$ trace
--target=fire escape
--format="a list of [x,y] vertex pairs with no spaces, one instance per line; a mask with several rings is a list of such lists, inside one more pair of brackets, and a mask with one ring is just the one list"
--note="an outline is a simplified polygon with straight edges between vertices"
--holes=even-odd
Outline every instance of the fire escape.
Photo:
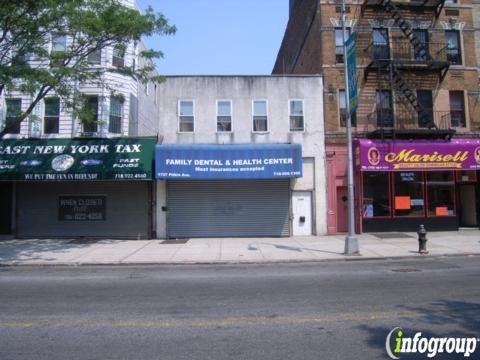
[[409,21],[402,15],[402,11],[408,10],[412,14],[418,13],[423,14],[430,12],[437,19],[444,5],[445,0],[412,0],[408,1],[386,0],[365,0],[362,6],[362,16],[366,17],[365,13],[368,9],[373,10],[376,18],[392,18],[401,33],[400,37],[390,39],[389,29],[385,27],[380,27],[373,29],[372,40],[365,50],[369,56],[370,60],[364,72],[364,77],[367,82],[370,75],[376,73],[376,79],[375,110],[367,116],[368,124],[374,124],[373,129],[367,136],[374,138],[450,138],[455,134],[455,130],[451,129],[449,112],[434,111],[433,106],[432,92],[425,91],[412,88],[412,77],[419,79],[426,77],[435,78],[436,88],[443,81],[450,65],[446,43],[431,43],[428,38],[428,30],[414,29]]

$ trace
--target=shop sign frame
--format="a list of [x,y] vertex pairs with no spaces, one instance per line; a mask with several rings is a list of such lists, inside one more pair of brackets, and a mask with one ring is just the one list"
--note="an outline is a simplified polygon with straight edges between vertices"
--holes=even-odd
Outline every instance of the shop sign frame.
[[355,165],[358,171],[441,171],[464,170],[480,170],[480,140],[474,139],[459,139],[448,141],[387,141],[362,139],[354,142]]
[[297,178],[302,177],[302,149],[300,144],[270,144],[266,145],[157,145],[155,158],[157,179],[183,179],[187,180],[204,179],[264,179]]
[[156,138],[136,138],[92,139],[6,139],[0,141],[0,181],[84,181],[107,180],[153,180],[153,160]]

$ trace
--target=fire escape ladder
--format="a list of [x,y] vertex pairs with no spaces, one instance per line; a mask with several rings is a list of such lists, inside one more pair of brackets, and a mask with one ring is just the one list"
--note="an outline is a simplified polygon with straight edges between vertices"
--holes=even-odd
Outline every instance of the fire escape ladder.
[[381,4],[384,8],[387,11],[403,33],[411,43],[413,47],[415,55],[420,58],[425,59],[427,63],[431,63],[433,59],[431,57],[426,48],[425,44],[419,41],[415,35],[410,25],[401,15],[399,8],[392,3],[392,0],[382,0]]
[[422,107],[418,101],[415,91],[410,88],[396,67],[392,63],[392,72],[393,82],[396,90],[400,91],[402,95],[406,98],[412,107],[414,108],[418,115],[418,120],[419,124],[424,124],[427,128],[432,129],[432,128],[439,129],[433,120],[433,119],[426,110]]

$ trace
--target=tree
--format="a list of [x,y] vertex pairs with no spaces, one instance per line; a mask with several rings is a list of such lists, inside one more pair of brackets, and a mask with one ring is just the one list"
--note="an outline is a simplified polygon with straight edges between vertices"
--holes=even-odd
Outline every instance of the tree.
[[[118,0],[18,0],[3,3],[0,9],[0,96],[6,92],[18,91],[30,96],[32,100],[27,109],[15,115],[15,120],[0,131],[0,138],[16,127],[30,115],[37,104],[49,94],[54,93],[61,98],[64,103],[75,111],[75,104],[81,103],[75,84],[91,82],[106,86],[103,80],[105,72],[114,71],[133,78],[143,83],[150,81],[160,81],[161,77],[155,74],[153,60],[164,55],[159,51],[148,49],[140,52],[139,56],[145,59],[142,66],[98,68],[93,68],[88,61],[89,56],[105,48],[111,47],[121,52],[130,44],[139,42],[144,37],[156,34],[163,35],[173,34],[176,30],[161,13],[155,13],[150,6],[144,13],[121,4]],[[62,45],[55,43],[58,39],[69,40]]]

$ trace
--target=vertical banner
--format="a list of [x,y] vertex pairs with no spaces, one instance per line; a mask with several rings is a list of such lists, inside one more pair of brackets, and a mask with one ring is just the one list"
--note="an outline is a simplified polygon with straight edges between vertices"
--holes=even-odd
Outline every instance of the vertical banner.
[[349,98],[349,104],[350,112],[354,112],[356,109],[358,104],[357,95],[357,85],[356,62],[356,33],[352,33],[349,37],[346,42],[347,60],[348,82]]

